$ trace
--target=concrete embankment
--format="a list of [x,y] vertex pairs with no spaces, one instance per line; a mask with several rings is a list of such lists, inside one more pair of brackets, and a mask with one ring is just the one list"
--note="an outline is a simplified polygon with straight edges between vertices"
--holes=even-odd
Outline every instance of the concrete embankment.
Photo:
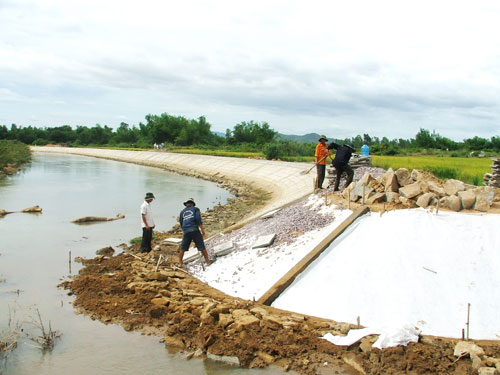
[[171,171],[203,177],[209,179],[214,178],[240,181],[253,187],[261,189],[270,193],[270,198],[265,205],[245,221],[246,222],[265,213],[294,201],[312,192],[315,175],[314,169],[308,174],[300,173],[311,168],[312,164],[225,157],[203,155],[181,154],[156,151],[136,151],[101,149],[57,147],[41,147],[33,146],[31,151],[72,154],[77,155],[95,157],[138,164],[162,168]]

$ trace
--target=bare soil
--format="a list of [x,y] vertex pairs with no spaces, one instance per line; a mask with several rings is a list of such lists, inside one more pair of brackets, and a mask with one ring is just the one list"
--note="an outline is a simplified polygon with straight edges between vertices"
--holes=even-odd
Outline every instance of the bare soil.
[[[151,254],[138,254],[138,244],[125,248],[125,252],[115,256],[102,256],[82,261],[85,267],[72,279],[59,285],[75,295],[74,305],[79,311],[106,324],[121,324],[126,331],[134,330],[161,337],[168,348],[176,347],[186,352],[186,357],[210,355],[230,357],[244,367],[259,368],[274,365],[303,374],[478,374],[469,355],[458,359],[453,355],[456,339],[422,336],[418,343],[411,343],[407,346],[380,350],[372,347],[377,336],[370,336],[348,347],[337,346],[319,338],[328,332],[338,335],[344,335],[355,326],[348,324],[277,309],[250,301],[229,296],[207,285],[176,266],[178,259],[177,247],[160,242],[166,237],[181,237],[180,228],[176,225],[168,233],[159,233],[155,238]],[[235,224],[264,203],[263,194],[242,186],[230,185],[237,198],[204,214],[204,225],[208,233],[217,233]],[[487,357],[500,359],[500,341],[474,341],[484,349]],[[407,207],[379,205],[372,208],[380,211]],[[341,195],[330,193],[328,198],[339,204],[343,204]],[[164,260],[158,265],[160,254]]]

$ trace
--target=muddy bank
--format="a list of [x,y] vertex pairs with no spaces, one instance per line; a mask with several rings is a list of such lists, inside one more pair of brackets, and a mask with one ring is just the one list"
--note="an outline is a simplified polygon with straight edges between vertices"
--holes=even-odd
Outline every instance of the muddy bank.
[[[83,261],[85,266],[74,280],[66,281],[61,285],[77,296],[73,305],[80,311],[107,324],[112,323],[121,324],[125,330],[137,330],[162,337],[166,345],[177,347],[185,351],[187,359],[193,356],[226,356],[228,360],[250,368],[263,367],[273,364],[305,374],[321,374],[338,372],[348,374],[366,373],[371,374],[473,374],[471,359],[467,356],[459,360],[452,354],[457,340],[429,337],[422,337],[419,343],[412,343],[407,346],[381,350],[371,347],[375,337],[369,337],[349,347],[336,346],[319,338],[328,332],[335,334],[345,334],[351,329],[351,325],[284,311],[227,295],[207,285],[175,266],[177,259],[177,247],[169,245],[157,244],[158,248],[150,254],[123,254],[113,257],[99,257]],[[488,357],[500,358],[500,347],[498,342],[479,342]],[[159,254],[167,259],[156,270]],[[136,245],[127,250],[136,251]]]

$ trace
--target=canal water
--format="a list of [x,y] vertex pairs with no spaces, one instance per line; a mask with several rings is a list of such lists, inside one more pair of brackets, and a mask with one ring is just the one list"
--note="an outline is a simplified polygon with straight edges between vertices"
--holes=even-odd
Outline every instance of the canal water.
[[[0,209],[16,211],[36,205],[43,208],[43,214],[13,213],[0,219],[0,334],[4,335],[17,324],[24,330],[18,337],[19,345],[0,366],[0,374],[157,374],[281,374],[280,369],[252,370],[236,368],[202,359],[185,360],[182,353],[169,353],[158,338],[125,331],[118,325],[106,325],[82,315],[77,315],[71,303],[73,299],[57,286],[69,273],[69,250],[73,257],[94,257],[96,250],[106,246],[115,246],[141,235],[139,208],[147,191],[153,192],[156,197],[151,206],[158,230],[167,230],[174,224],[186,198],[193,197],[202,211],[219,203],[224,204],[231,195],[213,183],[144,166],[79,156],[36,153],[33,162],[21,173],[0,180]],[[43,353],[30,338],[39,334],[38,310],[47,329],[50,320],[51,328],[63,334],[51,352]],[[72,224],[72,220],[85,216],[98,216],[113,217],[118,213],[125,214],[125,219],[88,225]],[[72,263],[72,274],[78,273],[79,265]]]

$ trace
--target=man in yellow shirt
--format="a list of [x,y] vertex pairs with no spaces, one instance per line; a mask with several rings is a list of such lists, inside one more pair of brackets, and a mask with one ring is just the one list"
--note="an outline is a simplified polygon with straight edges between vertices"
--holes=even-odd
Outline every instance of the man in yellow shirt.
[[326,159],[331,154],[326,143],[328,141],[325,136],[321,136],[316,147],[315,152],[315,161],[317,168],[317,183],[316,187],[319,189],[323,189],[322,185],[325,178],[326,164]]

